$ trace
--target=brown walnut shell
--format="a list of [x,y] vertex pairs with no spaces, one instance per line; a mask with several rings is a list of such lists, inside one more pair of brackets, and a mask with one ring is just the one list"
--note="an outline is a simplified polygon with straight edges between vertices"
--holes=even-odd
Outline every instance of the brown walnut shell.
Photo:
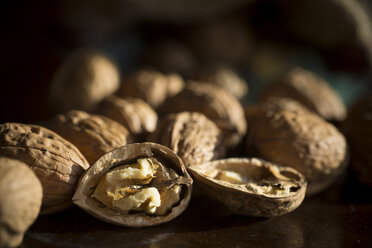
[[248,85],[246,81],[242,78],[235,72],[227,67],[221,66],[207,66],[200,71],[197,79],[201,82],[207,82],[212,83],[218,85],[226,90],[238,99],[242,99],[244,97],[248,94]]
[[100,157],[106,153],[114,149],[127,144],[127,139],[129,134],[127,129],[118,123],[108,118],[99,115],[89,114],[83,111],[73,110],[63,114],[59,114],[53,119],[47,122],[43,125],[61,136],[76,146],[91,165]]
[[254,148],[254,153],[259,156],[269,161],[294,168],[304,175],[308,182],[307,195],[315,194],[323,190],[329,186],[345,168],[348,162],[348,152],[346,140],[342,134],[331,124],[327,122],[317,115],[311,113],[288,111],[279,111],[271,113],[263,113],[257,121],[251,125],[248,136],[248,148]]
[[310,110],[318,114],[327,120],[332,121],[343,121],[346,117],[346,108],[340,97],[335,90],[333,90],[325,80],[319,76],[309,71],[302,68],[295,68],[291,70],[282,78],[277,82],[272,84],[267,88],[265,90],[261,98],[262,101],[269,97],[284,97],[291,98],[301,103]]
[[20,161],[3,157],[0,157],[0,247],[15,247],[21,244],[24,233],[36,219],[40,210],[42,199],[42,188],[39,180],[27,165]]
[[150,139],[171,148],[183,161],[186,167],[194,164],[198,164],[221,158],[224,153],[223,139],[220,131],[216,125],[202,114],[195,112],[182,112],[175,114],[171,114],[161,121],[153,135]]
[[5,123],[0,126],[0,155],[17,159],[26,163],[34,172],[39,179],[43,187],[43,198],[41,214],[51,214],[66,209],[72,205],[71,198],[80,175],[89,167],[89,164],[77,148],[69,142],[50,130],[36,125],[29,125],[14,123]]
[[[91,167],[87,171],[81,178],[76,191],[73,197],[73,202],[84,210],[101,220],[122,226],[135,227],[151,226],[161,224],[169,221],[175,218],[185,210],[190,200],[192,187],[192,180],[187,171],[181,159],[172,151],[168,148],[159,144],[146,142],[144,143],[136,143],[127,145],[114,150],[104,155]],[[172,207],[168,213],[160,216],[150,215],[143,212],[128,213],[124,213],[105,206],[99,201],[92,197],[95,189],[103,176],[118,166],[130,163],[132,164],[137,158],[154,157],[164,165],[174,170],[179,176],[173,183],[177,184],[182,186],[181,197],[179,203]]]
[[224,143],[229,147],[237,145],[246,132],[246,123],[244,115],[244,111],[238,100],[232,95],[217,85],[194,82],[189,82],[183,90],[173,97],[167,99],[160,108],[159,111],[162,115],[186,111],[193,112],[199,112],[205,115],[209,119],[216,123],[216,124],[222,131],[224,138]]
[[63,63],[55,75],[51,85],[49,94],[51,106],[55,112],[65,112],[74,109],[79,109],[87,111],[93,110],[96,104],[106,97],[112,94],[118,89],[120,82],[120,77],[119,72],[115,64],[107,57],[105,55],[95,51],[87,50],[79,50],[68,57]]
[[357,174],[358,180],[364,184],[372,186],[372,117],[372,92],[361,99],[351,108],[346,122],[343,128],[350,143],[351,149],[351,163]]
[[[218,160],[198,165],[189,166],[189,170],[197,182],[207,195],[223,204],[234,213],[244,215],[268,217],[282,215],[292,211],[298,207],[302,202],[304,198],[307,184],[305,178],[298,172],[292,168],[275,165],[266,161],[254,158],[229,158],[231,159]],[[232,171],[238,173],[246,178],[247,182],[237,184],[218,179],[218,174],[223,170]],[[272,190],[267,190],[270,186]]]
[[116,93],[116,95],[123,98],[128,97],[132,97],[141,99],[145,101],[149,104],[154,108],[157,108],[168,96],[172,96],[176,94],[181,91],[184,86],[184,82],[182,78],[177,74],[171,73],[173,74],[166,75],[154,70],[140,70],[135,72],[131,75],[124,81],[119,89]]
[[121,124],[129,130],[130,134],[135,135],[134,139],[137,141],[144,138],[140,136],[144,136],[154,131],[156,127],[158,119],[157,113],[153,110],[149,104],[140,99],[127,97],[128,98],[122,98],[114,96],[110,96],[102,101],[98,106],[96,112],[111,119],[116,121]]

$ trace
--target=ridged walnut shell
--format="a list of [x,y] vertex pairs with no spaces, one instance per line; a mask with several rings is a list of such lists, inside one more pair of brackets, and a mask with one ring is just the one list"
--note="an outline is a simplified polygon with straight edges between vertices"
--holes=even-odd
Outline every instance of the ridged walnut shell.
[[0,247],[15,247],[21,244],[25,232],[38,216],[40,210],[42,199],[42,188],[39,180],[27,165],[20,161],[4,157],[0,157]]
[[334,126],[315,114],[309,113],[289,111],[279,111],[275,112],[263,113],[259,119],[251,125],[247,139],[247,147],[254,149],[253,153],[269,161],[294,168],[304,175],[308,182],[307,195],[315,194],[323,190],[329,186],[345,168],[348,162],[348,151],[346,141],[344,137]]
[[[191,197],[192,187],[192,180],[187,171],[182,161],[175,153],[165,146],[154,143],[147,142],[130,144],[114,150],[104,155],[91,166],[81,178],[79,184],[73,197],[73,202],[80,207],[95,217],[104,221],[118,225],[132,227],[140,227],[157,225],[168,222],[181,214],[187,207]],[[147,214],[143,212],[133,213],[124,213],[105,206],[99,201],[92,197],[96,187],[103,176],[118,166],[135,162],[139,158],[145,158],[147,157],[154,157],[165,166],[174,170],[180,176],[176,179],[175,183],[182,186],[181,196],[178,204],[174,206],[166,215],[157,216]]]
[[[292,168],[275,165],[266,161],[254,158],[229,158],[231,159],[218,160],[203,164],[190,166],[189,170],[196,181],[209,197],[218,201],[224,205],[234,213],[244,215],[268,217],[282,215],[292,211],[298,207],[302,202],[304,198],[307,184],[305,178],[298,172]],[[223,180],[219,180],[218,175],[222,170],[232,171],[238,173],[246,178],[247,182],[239,184],[233,183]],[[281,193],[267,190],[268,187],[283,189]]]
[[200,71],[198,77],[198,81],[207,82],[218,85],[226,90],[238,99],[242,99],[244,97],[248,94],[248,85],[246,81],[242,78],[235,72],[227,67],[221,66],[207,66]]
[[52,82],[49,93],[50,105],[53,109],[54,112],[65,112],[74,109],[79,109],[87,111],[93,110],[96,104],[106,97],[112,94],[118,89],[120,82],[120,77],[119,72],[115,64],[105,55],[92,50],[79,50],[68,57],[63,63],[56,73]]
[[177,74],[172,73],[167,75],[154,70],[140,70],[133,73],[127,78],[123,81],[120,88],[116,93],[116,95],[123,98],[128,97],[138,98],[144,100],[151,106],[155,109],[168,97],[176,94],[181,91],[184,86],[184,82],[182,78]]
[[305,106],[310,110],[318,114],[328,121],[343,121],[346,117],[346,108],[337,92],[331,88],[329,84],[321,77],[309,71],[302,68],[295,68],[291,70],[282,78],[277,82],[270,85],[263,93],[261,100],[263,101],[268,97],[284,97],[291,98],[299,102]]
[[77,148],[69,142],[50,130],[36,125],[29,125],[14,123],[5,123],[0,126],[0,156],[4,156],[20,160],[29,165],[39,179],[43,187],[43,198],[41,214],[51,214],[66,209],[72,205],[71,199],[75,189],[78,180],[81,175],[89,166],[89,164]]
[[173,97],[167,99],[159,109],[159,112],[164,115],[171,113],[176,113],[185,111],[194,112],[199,112],[205,115],[209,119],[216,123],[217,126],[221,129],[224,136],[224,143],[229,147],[237,145],[246,132],[246,123],[242,106],[236,98],[221,87],[215,85],[195,82],[189,82],[183,90]]
[[91,165],[100,157],[106,153],[114,149],[127,144],[127,140],[129,133],[126,128],[115,121],[100,115],[89,114],[83,111],[73,110],[63,114],[59,114],[53,119],[47,122],[43,125],[61,136],[76,146]]
[[172,149],[183,161],[186,167],[194,164],[198,164],[221,158],[224,153],[224,148],[222,134],[216,125],[202,114],[195,112],[182,112],[175,114],[171,114],[161,121],[153,135],[150,139],[156,142],[164,145]]
[[351,149],[351,163],[353,167],[357,173],[358,180],[364,184],[372,186],[372,92],[361,99],[351,108],[346,122],[343,128],[350,143]]
[[136,141],[140,140],[149,133],[153,132],[155,129],[157,124],[158,118],[157,114],[149,104],[140,99],[127,97],[128,98],[122,98],[115,96],[110,96],[102,101],[98,106],[96,112],[111,119],[116,121],[128,129],[130,133]]

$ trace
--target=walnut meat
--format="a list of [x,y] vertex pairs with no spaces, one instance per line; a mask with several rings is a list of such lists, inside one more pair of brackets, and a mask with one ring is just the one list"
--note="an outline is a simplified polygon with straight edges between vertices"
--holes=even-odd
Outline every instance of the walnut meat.
[[367,185],[372,185],[372,116],[372,94],[370,93],[358,101],[350,110],[349,115],[345,124],[343,128],[350,143],[351,149],[351,163],[354,169],[357,174],[359,181]]
[[109,95],[113,93],[118,89],[120,82],[119,71],[112,61],[106,56],[98,52],[89,50],[79,50],[68,57],[63,63],[55,75],[51,85],[49,94],[50,104],[54,112],[65,112],[74,109],[79,109],[87,111],[93,110],[96,104]]
[[195,82],[189,82],[181,92],[173,97],[167,99],[160,108],[159,112],[164,115],[170,113],[175,113],[184,111],[195,112],[199,112],[205,115],[209,119],[213,121],[222,131],[224,138],[224,143],[229,147],[237,145],[245,133],[246,131],[246,123],[244,115],[244,111],[238,100],[233,96],[220,87],[215,85]]
[[96,217],[104,221],[123,226],[136,227],[157,225],[171,220],[175,218],[184,211],[188,204],[191,196],[192,179],[188,174],[184,165],[179,157],[167,147],[153,143],[136,143],[124,146],[114,150],[101,157],[82,177],[73,198],[73,202],[86,211]]
[[280,166],[255,158],[248,159],[244,158],[229,158],[231,159],[218,160],[202,164],[189,166],[189,170],[192,174],[197,182],[208,196],[218,201],[223,204],[234,213],[245,215],[269,217],[273,216],[282,215],[292,211],[300,205],[304,198],[307,184],[305,178],[298,172],[292,168]]
[[91,165],[100,157],[104,154],[114,149],[127,144],[127,139],[129,134],[127,129],[118,123],[110,119],[103,116],[91,114],[81,111],[74,110],[66,113],[57,115],[55,118],[45,123],[44,126],[54,131],[76,146],[88,161]]
[[184,81],[179,75],[174,73],[166,75],[154,70],[140,70],[135,72],[131,75],[124,81],[119,89],[116,93],[119,97],[132,97],[141,99],[145,101],[149,104],[154,108],[157,108],[167,97],[172,96],[176,94],[181,91],[184,86]]
[[319,76],[307,70],[300,68],[294,68],[287,73],[284,77],[277,82],[270,85],[263,93],[261,100],[263,101],[268,97],[284,97],[291,98],[301,103],[310,110],[318,114],[327,120],[332,121],[343,121],[346,117],[346,110],[345,106],[337,92],[333,90],[325,80]]
[[15,247],[21,244],[24,233],[35,220],[39,213],[42,200],[42,188],[38,179],[29,167],[21,161],[0,157],[0,247]]
[[254,148],[253,153],[269,161],[294,168],[304,175],[308,182],[307,195],[315,194],[323,190],[330,185],[345,168],[348,161],[348,154],[346,141],[343,135],[331,124],[325,121],[320,117],[311,113],[288,111],[279,111],[275,112],[264,112],[256,122],[251,125],[248,136],[248,148]]
[[183,161],[186,167],[195,164],[199,164],[222,157],[224,152],[223,139],[220,131],[215,124],[202,114],[195,112],[180,112],[182,113],[168,115],[163,121],[161,121],[153,135],[150,139],[171,148]]
[[136,137],[132,137],[137,141],[140,140],[149,133],[153,132],[156,128],[158,117],[156,112],[152,109],[150,105],[140,99],[136,98],[122,98],[114,96],[110,96],[101,102],[98,106],[96,112],[100,114],[108,117],[116,121],[121,124],[129,130],[130,134],[134,135]]
[[50,130],[36,125],[29,125],[14,123],[6,123],[0,125],[0,156],[4,156],[17,159],[26,163],[34,172],[39,179],[43,187],[43,197],[41,214],[51,214],[65,209],[72,205],[71,198],[80,175],[89,167],[89,164],[77,148],[69,142]]

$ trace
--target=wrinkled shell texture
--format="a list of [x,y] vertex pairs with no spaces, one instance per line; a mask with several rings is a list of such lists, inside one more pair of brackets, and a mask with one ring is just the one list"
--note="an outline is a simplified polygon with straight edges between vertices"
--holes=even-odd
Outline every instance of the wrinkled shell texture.
[[304,175],[308,181],[308,190],[307,194],[314,194],[319,192],[329,185],[344,169],[348,161],[348,154],[346,141],[343,135],[332,125],[321,118],[313,114],[298,113],[289,111],[279,111],[273,114],[266,114],[255,123],[250,130],[248,137],[248,147],[253,147],[257,153],[265,159],[280,164],[294,168]]
[[263,101],[268,97],[286,97],[291,98],[301,103],[310,110],[318,114],[327,120],[343,121],[346,117],[346,109],[340,97],[335,90],[332,89],[326,81],[317,75],[311,72],[301,68],[294,68],[286,74],[284,78],[277,82],[272,84],[264,91],[262,99]]
[[358,102],[358,103],[351,108],[348,118],[344,127],[347,136],[351,146],[352,162],[353,168],[357,171],[359,180],[364,183],[372,186],[372,118],[372,94],[369,94]]
[[158,126],[154,134],[153,140],[170,148],[182,159],[186,167],[190,165],[204,163],[219,158],[223,156],[223,141],[221,133],[215,124],[202,114],[195,112],[183,112],[181,113],[168,115]]
[[66,208],[72,205],[71,198],[80,175],[90,166],[87,161],[75,146],[55,133],[45,128],[35,125],[29,125],[14,123],[5,123],[0,126],[0,155],[20,160],[26,163],[32,169],[39,179],[43,187],[43,193],[42,214],[47,214],[57,212]]
[[52,130],[76,146],[85,157],[91,165],[100,157],[106,153],[114,149],[127,144],[127,138],[129,134],[127,129],[118,123],[110,119],[103,116],[91,114],[81,111],[74,110],[64,114],[59,114],[52,120],[45,124],[46,127]]
[[[81,178],[78,186],[73,198],[73,202],[86,211],[96,217],[104,221],[119,225],[133,227],[151,226],[167,222],[175,218],[185,210],[190,200],[191,194],[192,180],[185,168],[182,161],[175,153],[165,146],[153,143],[146,142],[144,143],[136,143],[127,145],[114,150],[104,155],[91,167],[86,172]],[[173,206],[168,214],[161,216],[157,216],[149,215],[143,212],[137,213],[122,213],[108,207],[102,206],[102,204],[91,196],[102,177],[110,171],[120,165],[131,163],[137,159],[147,157],[154,157],[165,166],[174,169],[179,176],[176,180],[177,184],[182,185],[181,200],[177,205]]]
[[246,131],[246,123],[244,115],[244,110],[237,99],[222,88],[211,84],[192,82],[186,84],[185,89],[173,97],[167,99],[159,109],[160,113],[164,115],[170,113],[174,113],[186,111],[195,112],[199,112],[205,115],[209,119],[216,123],[217,126],[221,129],[224,136],[224,141],[226,145],[231,146],[237,145]]
[[248,94],[248,85],[245,80],[237,75],[234,71],[224,67],[214,67],[212,68],[206,68],[199,73],[198,79],[202,82],[208,82],[213,83],[220,86],[236,97],[236,98],[241,99]]
[[57,72],[50,88],[50,97],[51,105],[55,112],[65,112],[74,109],[79,109],[87,111],[91,111],[97,103],[109,95],[113,93],[118,89],[120,81],[120,76],[118,70],[111,60],[104,55],[94,51],[86,50],[82,50],[76,52],[66,59]]
[[154,131],[156,127],[158,118],[157,113],[147,103],[140,99],[127,97],[128,98],[122,98],[114,96],[110,96],[104,100],[100,103],[97,109],[97,113],[108,117],[116,121],[121,124],[129,130],[130,134],[140,135],[142,134],[149,133]]
[[126,80],[125,79],[120,88],[116,93],[119,97],[130,97],[139,98],[145,101],[149,104],[154,108],[157,108],[169,95],[173,95],[179,92],[184,87],[184,83],[181,77],[176,74],[165,75],[159,72],[151,70],[141,70],[134,73]]
[[[189,170],[197,182],[209,197],[218,201],[237,214],[267,217],[281,215],[292,211],[300,205],[304,198],[306,190],[306,180],[301,174],[292,168],[277,166],[263,160],[253,158],[249,159],[243,158],[229,158],[231,159],[217,160],[203,164],[191,166]],[[235,171],[251,179],[250,183],[245,184],[233,184],[214,178],[220,170],[224,170]],[[283,184],[287,184],[291,185],[291,191],[287,193],[278,195],[256,191],[255,188],[251,188],[252,181],[255,186],[259,188],[265,185]]]
[[0,157],[0,247],[14,247],[19,245],[22,241],[24,233],[35,220],[39,213],[42,200],[42,188],[38,179],[29,167],[21,161]]

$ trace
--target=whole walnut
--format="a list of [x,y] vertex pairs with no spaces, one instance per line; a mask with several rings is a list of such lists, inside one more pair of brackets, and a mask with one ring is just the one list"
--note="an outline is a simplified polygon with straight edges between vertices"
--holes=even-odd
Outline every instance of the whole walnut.
[[158,118],[157,114],[149,104],[140,99],[127,97],[128,98],[122,98],[115,96],[110,96],[103,100],[98,106],[96,112],[111,119],[116,121],[121,124],[129,130],[130,134],[135,137],[131,137],[136,141],[142,140],[145,136],[154,131],[156,127]]
[[54,131],[76,146],[89,162],[89,164],[93,164],[97,159],[106,153],[114,149],[127,144],[127,140],[129,133],[126,128],[115,121],[100,115],[89,114],[83,111],[73,110],[63,114],[59,114],[53,119],[45,123],[44,126]]
[[34,172],[39,179],[43,187],[43,197],[41,214],[51,214],[65,209],[72,205],[71,199],[75,189],[75,187],[80,176],[89,166],[87,161],[75,146],[52,131],[40,126],[15,123],[6,123],[0,125],[0,156],[4,156],[20,160],[28,165]]
[[128,97],[132,97],[141,99],[145,101],[154,108],[157,108],[167,97],[172,96],[176,94],[181,91],[184,86],[184,82],[182,78],[177,74],[173,73],[166,75],[154,70],[140,70],[135,72],[125,79],[119,89],[116,93],[116,95],[123,98]]
[[42,199],[42,188],[38,179],[32,171],[27,165],[20,161],[4,157],[0,157],[0,247],[15,247],[21,244],[24,234],[29,227],[34,222],[38,215],[40,210]]
[[269,161],[294,168],[304,175],[308,182],[308,186],[307,195],[315,194],[323,190],[331,184],[345,169],[348,161],[348,153],[346,140],[342,134],[331,124],[327,122],[317,115],[311,113],[290,111],[286,110],[268,112],[263,111],[256,121],[251,124],[247,140],[247,145],[248,149],[254,149],[247,152],[256,154]]
[[242,106],[236,98],[221,87],[215,85],[195,82],[188,82],[185,87],[181,92],[165,101],[159,109],[159,113],[163,115],[170,113],[176,113],[185,111],[202,113],[209,119],[213,121],[222,131],[224,138],[224,143],[230,147],[237,145],[246,132],[246,123]]
[[87,111],[93,110],[96,104],[107,96],[112,94],[118,89],[120,82],[119,72],[115,64],[105,55],[99,52],[88,50],[79,50],[70,55],[63,63],[55,75],[50,87],[49,98],[51,108],[55,112],[65,112],[74,109],[79,109]]
[[296,67],[291,70],[282,78],[278,81],[270,85],[264,91],[260,100],[264,102],[267,97],[284,97],[293,99],[301,103],[310,110],[318,114],[328,121],[343,121],[346,117],[346,108],[340,97],[335,90],[334,91],[324,79],[312,72],[302,68]]
[[343,128],[350,143],[351,149],[351,163],[353,167],[357,174],[358,180],[365,184],[372,186],[372,116],[372,93],[370,93],[361,99],[350,109],[348,117],[343,127]]
[[153,135],[150,139],[151,140],[171,148],[183,161],[186,167],[192,165],[204,163],[222,157],[224,153],[223,137],[220,131],[216,125],[202,114],[195,112],[183,112],[175,114],[171,114],[161,121]]
[[241,99],[248,94],[248,85],[246,81],[242,78],[233,70],[225,66],[209,65],[200,70],[197,77],[198,81],[212,83],[220,86],[236,97],[237,99]]

